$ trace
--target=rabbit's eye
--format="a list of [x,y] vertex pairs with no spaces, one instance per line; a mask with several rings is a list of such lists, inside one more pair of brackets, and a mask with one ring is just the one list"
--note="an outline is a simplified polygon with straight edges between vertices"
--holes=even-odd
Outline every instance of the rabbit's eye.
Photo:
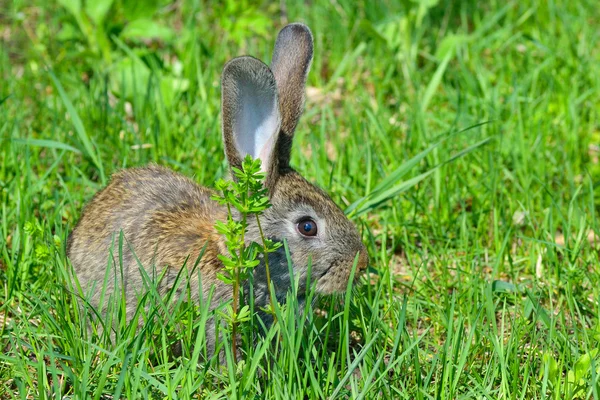
[[315,221],[309,218],[305,218],[301,220],[297,223],[297,228],[300,233],[305,236],[315,236],[317,233],[317,225]]

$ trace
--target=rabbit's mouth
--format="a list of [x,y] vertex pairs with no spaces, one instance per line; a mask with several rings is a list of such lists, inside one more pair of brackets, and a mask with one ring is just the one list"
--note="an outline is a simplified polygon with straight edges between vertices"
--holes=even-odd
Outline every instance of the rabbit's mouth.
[[336,262],[332,262],[319,276],[319,279],[328,274],[337,264]]
[[333,261],[324,271],[319,274],[319,279],[320,279],[326,275],[332,270],[339,265],[339,262],[337,261]]
[[[319,280],[329,275],[332,276],[338,276],[340,271],[340,267],[342,267],[339,261],[333,261],[319,276]],[[350,274],[351,266],[348,271],[348,275]]]

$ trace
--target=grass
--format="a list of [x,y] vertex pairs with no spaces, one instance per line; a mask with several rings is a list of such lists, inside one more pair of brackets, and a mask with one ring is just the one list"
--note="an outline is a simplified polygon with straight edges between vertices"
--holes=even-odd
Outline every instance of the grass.
[[[599,259],[600,153],[600,12],[595,1],[379,1],[368,5],[353,1],[271,2],[147,1],[134,11],[118,0],[104,18],[76,18],[67,8],[41,0],[5,0],[0,13],[0,347],[0,398],[227,398],[568,399],[600,398],[600,263]],[[286,21],[304,21],[315,35],[315,58],[309,78],[307,108],[297,130],[292,164],[311,180],[327,190],[359,226],[371,257],[368,274],[345,298],[321,299],[304,324],[296,321],[294,296],[278,314],[278,324],[256,346],[246,342],[247,360],[238,364],[202,359],[203,331],[193,328],[209,317],[205,309],[176,298],[174,312],[164,313],[166,301],[150,289],[146,298],[148,321],[138,333],[122,320],[118,300],[110,316],[120,321],[114,337],[89,328],[90,307],[80,307],[63,246],[86,201],[120,168],[154,162],[168,166],[208,186],[226,173],[220,138],[220,72],[227,59],[248,53],[268,62],[276,33]],[[157,23],[160,39],[142,40],[123,28],[134,15]],[[175,338],[183,339],[183,357],[173,359],[168,344]],[[281,336],[272,349],[269,338]]]

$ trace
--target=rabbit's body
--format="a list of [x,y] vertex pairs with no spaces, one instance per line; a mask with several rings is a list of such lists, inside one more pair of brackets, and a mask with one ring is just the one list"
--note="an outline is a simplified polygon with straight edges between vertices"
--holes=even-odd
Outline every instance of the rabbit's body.
[[[294,273],[303,289],[306,283],[309,263],[311,267],[311,282],[316,282],[317,293],[327,294],[345,291],[357,253],[359,270],[365,268],[367,263],[366,250],[355,227],[326,193],[306,180],[288,165],[294,131],[303,109],[304,87],[312,56],[312,36],[308,28],[300,24],[291,24],[284,28],[277,38],[271,68],[251,57],[238,57],[224,67],[222,78],[222,124],[224,148],[230,166],[240,168],[243,157],[248,154],[261,159],[271,206],[259,217],[263,235],[275,241],[287,241]],[[140,266],[157,282],[159,292],[164,293],[171,288],[182,267],[187,266],[187,278],[194,300],[200,299],[198,278],[202,279],[203,300],[209,290],[214,287],[211,308],[232,299],[232,288],[216,278],[223,266],[217,255],[227,253],[224,239],[215,229],[216,220],[226,221],[228,209],[211,200],[211,190],[198,185],[191,180],[162,167],[150,166],[122,171],[114,175],[110,184],[95,196],[85,209],[82,217],[69,239],[67,251],[84,291],[91,294],[91,303],[98,307],[102,291],[108,296],[121,287],[126,297],[127,316],[131,317],[136,309],[138,297],[148,290]],[[282,246],[278,251],[269,255],[270,276],[278,299],[283,300],[290,287],[291,279],[285,251]],[[263,259],[253,272],[255,304],[263,306],[269,303],[269,292]],[[245,239],[247,244],[261,241],[256,220],[250,219]],[[207,329],[209,345],[214,341],[211,324]]]
[[[143,294],[145,287],[139,269],[142,265],[150,278],[161,278],[159,288],[162,293],[171,288],[182,266],[186,264],[190,272],[197,261],[196,269],[201,271],[207,290],[212,284],[216,284],[215,297],[231,297],[231,287],[220,283],[215,277],[222,266],[216,255],[226,252],[214,228],[215,220],[226,220],[227,210],[210,199],[211,191],[168,169],[156,165],[143,168],[127,169],[114,175],[109,185],[95,196],[86,208],[68,243],[68,252],[82,286],[89,289],[95,284],[90,301],[97,306],[104,278],[98,271],[105,271],[109,267],[112,273],[107,276],[107,290],[110,294],[114,289],[114,284],[120,282],[122,269],[123,288],[128,299],[135,299]],[[198,296],[197,275],[191,274],[191,288],[194,299]],[[123,237],[121,250],[119,246],[121,232]],[[129,316],[136,310],[128,307]]]

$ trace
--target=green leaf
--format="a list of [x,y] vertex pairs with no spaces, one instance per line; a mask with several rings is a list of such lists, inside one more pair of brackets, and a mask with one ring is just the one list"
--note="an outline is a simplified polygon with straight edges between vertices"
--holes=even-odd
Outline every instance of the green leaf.
[[232,284],[233,282],[233,281],[227,272],[223,273],[218,273],[217,276],[218,279],[227,284]]
[[148,85],[151,73],[148,67],[140,60],[127,57],[117,62],[109,72],[111,91],[117,95],[126,99],[131,100],[138,95],[145,95],[148,89]]
[[79,15],[81,11],[81,1],[79,0],[58,0],[58,3],[61,5],[71,13],[76,19],[79,18]]
[[102,25],[105,18],[112,5],[114,0],[87,0],[85,4],[85,11],[88,16],[92,19],[96,26]]
[[230,258],[226,256],[220,254],[216,256],[218,257],[218,259],[222,262],[225,267],[235,267],[236,265],[236,263]]
[[576,362],[574,366],[574,374],[575,382],[578,382],[585,377],[590,370],[591,364],[592,359],[595,358],[598,353],[598,349],[593,349],[591,352],[583,354]]
[[248,305],[244,305],[238,312],[236,318],[238,322],[245,322],[249,321],[250,317],[250,309]]
[[[559,372],[559,367],[557,362],[554,358],[552,354],[548,352],[545,352],[542,357],[543,363],[547,366],[548,370],[548,378],[550,382],[556,382]],[[540,379],[543,375],[544,371],[543,372],[543,368],[540,372]]]
[[103,184],[106,183],[106,180],[102,163],[97,151],[93,143],[89,137],[86,131],[82,121],[71,101],[64,90],[60,82],[51,70],[50,72],[50,76],[55,85],[71,119],[72,123],[79,138],[83,144],[87,155],[90,157],[93,163],[99,171],[101,180]]
[[591,332],[592,335],[595,340],[600,342],[600,324],[598,325],[597,325],[595,329]]
[[13,142],[30,146],[35,146],[40,147],[57,149],[71,151],[78,154],[82,154],[79,150],[67,144],[60,142],[51,140],[39,139],[25,139],[15,138],[11,140],[14,141]]
[[348,70],[352,70],[360,56],[367,48],[366,42],[362,42],[357,45],[353,52],[347,52],[341,61],[340,61],[332,75],[329,79],[323,90],[327,92],[331,90],[338,83],[338,79]]
[[518,290],[517,286],[512,283],[504,281],[498,280],[494,280],[492,283],[492,291],[496,293],[513,293],[518,291]]
[[429,104],[440,84],[445,71],[450,61],[453,56],[453,53],[448,53],[440,63],[437,68],[430,81],[426,89],[421,102],[421,112],[424,114]]
[[[345,212],[348,215],[352,215],[359,216],[377,207],[386,201],[402,193],[417,184],[430,175],[441,166],[451,162],[461,157],[490,142],[493,138],[487,138],[464,149],[444,162],[437,165],[431,169],[411,179],[401,182],[397,181],[408,172],[429,153],[444,140],[432,145],[408,161],[399,166],[398,168],[385,178],[374,188],[372,192],[351,204]],[[448,136],[446,139],[453,136],[488,123],[489,122],[483,122],[478,124],[474,125]]]
[[140,19],[130,22],[121,33],[121,38],[126,39],[159,39],[166,42],[171,40],[175,36],[175,32],[170,28],[152,20],[144,18],[145,19]]
[[432,8],[436,6],[439,2],[439,0],[411,0],[411,2],[418,4],[423,7],[430,8]]
[[457,48],[463,44],[468,42],[472,38],[468,35],[456,34],[449,34],[442,40],[438,47],[436,51],[435,56],[439,61],[443,61],[447,56],[453,57],[455,53]]
[[160,88],[163,102],[168,106],[172,104],[178,94],[182,93],[188,90],[189,86],[189,81],[186,79],[169,76],[163,76],[160,80]]
[[234,175],[236,178],[240,178],[244,177],[245,174],[244,173],[242,170],[236,167],[231,167],[231,170]]
[[402,182],[400,182],[383,191],[378,191],[376,195],[373,196],[360,207],[356,210],[355,215],[358,216],[376,208],[383,203],[403,193],[423,180],[433,173],[436,169],[431,169],[412,178]]
[[215,226],[216,231],[222,234],[225,234],[229,232],[229,227],[221,221],[216,221]]
[[223,190],[229,189],[230,185],[230,182],[223,179],[218,179],[215,184],[215,188],[218,190],[222,191]]
[[528,297],[525,301],[524,308],[524,313],[527,318],[535,317],[536,320],[540,321],[549,329],[551,326],[551,319],[546,310],[542,307],[537,299],[528,291],[526,291]]
[[81,31],[77,29],[74,25],[64,21],[60,30],[56,35],[55,38],[60,41],[67,41],[74,40],[78,39],[82,37]]
[[381,22],[377,23],[374,28],[385,42],[390,50],[394,51],[399,48],[402,44],[404,37],[406,37],[408,29],[408,17],[404,15],[404,16],[397,15],[390,18],[386,18]]
[[577,379],[576,378],[575,373],[573,370],[569,370],[567,373],[567,382],[572,384],[576,384],[577,383]]
[[368,198],[373,199],[396,183],[430,153],[434,149],[442,142],[440,141],[430,146],[409,160],[403,163],[379,183],[370,194],[356,201],[347,208],[346,213],[349,214]]
[[160,0],[146,0],[142,1],[138,0],[122,0],[123,9],[124,15],[126,19],[132,21],[137,20],[143,18],[150,18],[157,12],[160,7]]
[[387,44],[387,40],[376,28],[371,21],[365,20],[361,20],[359,24],[360,30],[369,36],[369,37],[380,41],[384,43],[385,44]]

